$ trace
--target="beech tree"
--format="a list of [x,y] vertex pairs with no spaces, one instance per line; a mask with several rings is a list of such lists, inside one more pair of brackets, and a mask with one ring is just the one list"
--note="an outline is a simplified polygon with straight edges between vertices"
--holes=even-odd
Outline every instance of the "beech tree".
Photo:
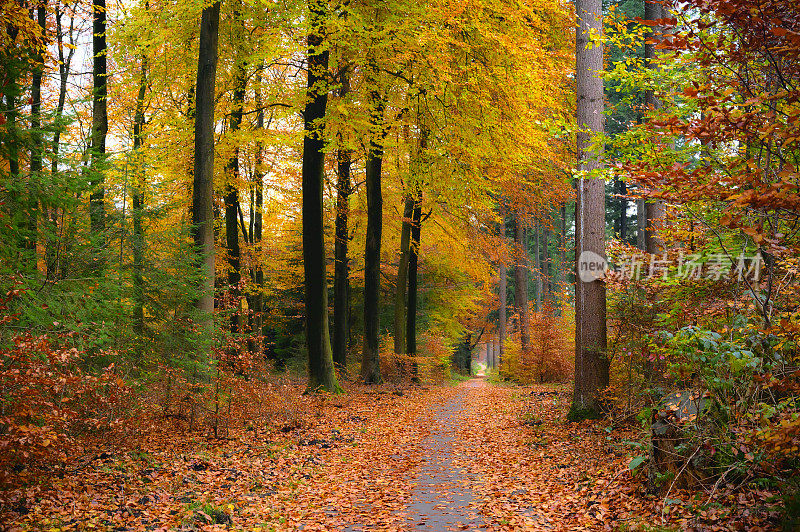
[[328,78],[329,44],[326,37],[326,23],[330,15],[326,0],[310,0],[308,4],[309,28],[307,39],[307,102],[303,113],[304,129],[302,164],[302,226],[306,327],[306,338],[309,366],[308,389],[312,391],[323,390],[330,392],[341,391],[335,374],[329,333],[326,270],[326,256],[324,240],[323,203],[325,143],[324,122],[328,97]]
[[205,315],[203,319],[207,326],[211,324],[214,302],[215,253],[213,199],[215,81],[216,77],[219,24],[221,2],[217,1],[203,9],[200,28],[200,39],[195,97],[194,158],[192,212],[192,226],[191,230],[194,242],[200,281],[197,309]]
[[575,379],[573,400],[569,418],[574,420],[599,416],[602,411],[599,394],[609,384],[609,364],[606,353],[606,297],[604,281],[583,277],[581,269],[597,265],[597,258],[605,257],[605,185],[601,172],[603,168],[603,147],[594,137],[603,132],[603,83],[600,73],[603,68],[603,44],[592,39],[592,35],[602,35],[601,0],[577,0],[576,7],[579,22],[576,31],[577,131],[577,147],[576,254],[576,279],[575,298],[576,320],[575,347]]
[[[348,223],[350,211],[349,204],[350,197],[353,192],[351,178],[351,166],[352,150],[346,146],[342,146],[343,139],[340,133],[338,140],[340,145],[336,153],[337,157],[337,166],[335,236],[334,257],[334,306],[333,359],[335,364],[341,368],[346,368],[347,343],[349,335],[350,301],[349,258],[348,254],[350,237],[348,227]],[[341,71],[341,86],[339,92],[339,98],[346,98],[350,92],[350,66],[348,65]]]
[[[645,212],[644,221],[644,251],[653,254],[661,253],[663,249],[663,243],[658,235],[657,229],[666,219],[665,203],[661,200],[647,201],[642,203]],[[650,31],[645,34],[644,53],[646,67],[651,68],[656,68],[655,62],[656,56],[656,34],[661,28],[659,21],[667,16],[662,2],[658,2],[651,0],[645,0],[644,10],[645,14],[644,19],[651,24]],[[646,90],[644,97],[645,108],[655,110],[661,107],[660,99],[655,96],[654,90]]]
[[92,259],[92,270],[97,272],[103,268],[104,261],[101,254],[105,252],[105,238],[106,222],[104,176],[106,160],[106,138],[108,131],[108,115],[107,106],[108,88],[107,83],[106,4],[105,0],[93,0],[92,7],[93,23],[92,27],[93,59],[92,77],[93,81],[92,103],[91,160],[90,226],[97,249]]

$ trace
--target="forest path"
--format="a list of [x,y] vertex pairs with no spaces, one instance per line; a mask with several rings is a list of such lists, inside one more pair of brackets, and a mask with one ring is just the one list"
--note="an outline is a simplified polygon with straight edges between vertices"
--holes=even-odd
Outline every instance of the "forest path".
[[[210,430],[187,431],[156,413],[140,438],[124,443],[100,441],[80,460],[80,466],[17,501],[14,507],[0,505],[0,520],[5,530],[192,531],[244,530],[263,532],[402,532],[463,530],[502,531],[646,530],[651,524],[713,530],[725,507],[712,508],[700,519],[692,515],[689,497],[675,490],[672,496],[688,502],[684,506],[648,497],[628,467],[641,431],[636,427],[612,427],[606,422],[567,423],[565,419],[571,397],[569,385],[494,385],[478,377],[457,385],[351,385],[344,395],[303,395],[304,384],[276,386],[271,395],[256,396],[265,410],[260,418],[239,413],[247,423],[216,438]],[[252,409],[260,404],[248,395],[246,405]],[[738,525],[728,529],[760,529]]]
[[469,464],[479,457],[466,455],[455,445],[459,429],[465,425],[464,403],[487,385],[485,379],[479,378],[462,383],[458,394],[452,397],[433,411],[428,421],[431,433],[422,443],[423,459],[407,511],[409,526],[412,530],[433,530],[437,531],[487,528],[486,522],[479,517],[476,497],[469,485],[471,474]]

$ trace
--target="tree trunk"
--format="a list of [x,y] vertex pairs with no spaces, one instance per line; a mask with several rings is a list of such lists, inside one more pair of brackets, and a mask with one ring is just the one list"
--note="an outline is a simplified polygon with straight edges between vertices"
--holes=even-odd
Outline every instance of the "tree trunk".
[[[507,270],[505,262],[501,262],[498,269],[499,282],[498,293],[499,300],[498,321],[498,364],[502,364],[505,347],[505,343],[507,319]],[[503,241],[505,241],[506,231],[505,222],[505,218],[503,217],[500,224],[500,235]]]
[[[70,42],[69,52],[64,56],[63,35],[61,22],[62,12],[57,4],[56,11],[56,35],[59,61],[58,65],[59,71],[59,93],[55,116],[56,127],[51,146],[51,175],[56,177],[58,170],[58,157],[60,146],[60,136],[63,128],[60,123],[65,105],[68,80],[72,58],[76,49],[73,36],[75,15],[71,15],[69,28]],[[45,233],[46,235],[45,250],[47,274],[47,280],[54,280],[58,274],[59,240],[57,235],[58,231],[58,208],[50,205],[48,229]]]
[[394,322],[394,352],[399,355],[406,353],[406,295],[408,272],[408,263],[410,255],[410,245],[411,219],[413,215],[414,203],[413,197],[410,194],[405,197],[401,227],[400,250],[395,297]]
[[602,147],[592,142],[592,137],[603,132],[603,83],[598,73],[603,69],[603,48],[601,42],[595,42],[587,49],[591,33],[602,34],[601,0],[577,0],[576,6],[579,22],[576,35],[577,123],[579,127],[577,137],[578,169],[582,173],[577,186],[576,229],[576,336],[575,380],[573,402],[568,419],[575,420],[600,416],[601,410],[600,393],[609,383],[609,366],[606,354],[606,298],[604,281],[581,275],[583,265],[598,263],[585,253],[590,252],[600,257],[605,257],[605,181],[596,173],[603,168]]
[[[225,228],[228,268],[228,288],[232,306],[229,326],[232,335],[238,335],[242,330],[240,306],[241,261],[241,251],[239,241],[239,194],[238,187],[240,163],[239,158],[239,150],[237,145],[225,169],[226,180],[224,201],[225,209]],[[229,131],[233,136],[240,129],[243,115],[243,108],[246,86],[246,80],[244,66],[237,60],[236,73],[236,83],[233,94]],[[233,16],[237,19],[241,18],[238,12]]]
[[648,206],[644,199],[636,199],[637,213],[637,248],[643,251],[646,251],[647,214]]
[[[349,238],[349,198],[352,193],[351,176],[351,150],[341,146],[343,139],[339,136],[340,146],[337,152],[337,191],[335,229],[334,297],[333,361],[341,369],[346,368],[347,347],[349,334],[350,305],[349,260],[348,256]],[[344,98],[350,91],[350,79],[349,70],[342,73],[342,85],[339,92],[339,97]]]
[[543,300],[543,293],[542,295],[544,285],[543,280],[543,263],[541,251],[541,224],[537,221],[535,225],[535,265],[534,269],[536,280],[536,312],[541,312]]
[[541,261],[542,265],[541,275],[543,280],[543,301],[546,303],[552,303],[553,283],[552,260],[551,260],[549,247],[550,231],[547,226],[542,228],[542,257]]
[[104,178],[106,155],[106,138],[108,130],[107,101],[107,57],[106,34],[106,0],[93,0],[93,90],[92,97],[93,105],[91,142],[90,203],[90,227],[94,245],[91,270],[97,274],[104,268],[105,232]]
[[[412,377],[414,381],[419,381],[418,365],[416,358],[417,351],[416,332],[416,323],[418,292],[418,273],[421,231],[421,221],[422,191],[418,188],[414,194],[414,207],[412,212],[408,270],[408,301],[406,318],[407,322],[406,329],[406,350],[412,361]],[[423,141],[425,136],[423,131]]]
[[516,256],[515,265],[515,295],[514,304],[519,323],[521,347],[523,351],[527,350],[529,343],[527,268],[527,245],[525,235],[525,228],[521,221],[521,215],[517,213],[514,220],[515,228],[515,252]]
[[627,193],[627,187],[626,182],[622,180],[618,180],[619,208],[619,229],[618,233],[620,241],[626,242],[628,235],[627,236],[628,221],[627,214],[628,202],[625,197]]
[[[254,183],[254,208],[251,214],[253,221],[253,227],[251,233],[251,239],[255,254],[255,288],[256,292],[253,298],[253,331],[258,337],[259,353],[265,353],[264,338],[264,321],[263,317],[264,307],[264,273],[262,265],[262,253],[261,244],[263,236],[263,198],[264,176],[263,170],[264,158],[264,150],[263,143],[259,140],[256,144],[256,155],[255,170],[253,175]],[[259,133],[264,129],[264,112],[262,107],[261,88],[261,71],[260,67],[256,77],[256,105],[258,109],[256,120],[256,126]]]
[[326,274],[326,255],[324,242],[323,201],[324,177],[324,120],[327,104],[327,76],[329,52],[324,45],[325,25],[329,15],[326,0],[308,0],[310,29],[307,39],[308,53],[307,101],[303,114],[305,135],[303,142],[302,179],[302,201],[304,281],[305,294],[306,334],[309,363],[308,390],[314,392],[321,389],[333,393],[341,392],[334,369],[328,321],[328,298]]
[[[658,235],[657,231],[664,222],[666,217],[666,212],[664,202],[660,200],[647,203],[645,222],[645,236],[644,249],[647,253],[656,254],[663,252],[664,244]],[[653,41],[653,33],[661,29],[660,26],[650,26],[645,35],[644,57],[647,68],[652,69],[657,68],[653,62],[656,57],[656,45]],[[645,20],[653,22],[666,16],[663,4],[649,0],[645,0]],[[652,109],[660,109],[661,103],[652,90],[647,90],[644,96],[645,107]]]
[[[135,160],[135,173],[132,191],[133,246],[133,287],[134,295],[133,328],[136,335],[141,337],[144,333],[145,325],[144,309],[145,305],[144,269],[144,234],[143,225],[145,173],[143,157],[141,152],[143,143],[143,130],[145,122],[144,103],[147,85],[147,57],[141,56],[141,67],[134,119],[133,132],[133,148]],[[140,338],[137,344],[137,356],[142,357],[142,342]]]
[[566,203],[560,207],[560,214],[561,222],[559,240],[559,262],[560,274],[559,291],[562,291],[566,300],[567,275],[566,244],[566,230],[567,218],[566,214],[567,210]]
[[215,270],[214,261],[215,248],[214,234],[213,177],[214,153],[214,113],[215,79],[216,75],[220,2],[218,1],[202,9],[197,77],[195,93],[195,129],[193,185],[192,220],[191,231],[197,255],[199,294],[196,304],[197,309],[203,314],[200,319],[209,331],[213,323]]
[[383,154],[383,124],[385,103],[377,91],[372,91],[370,96],[371,120],[372,132],[366,164],[367,221],[365,251],[364,326],[363,354],[362,359],[361,376],[366,384],[381,383],[379,332],[380,318],[380,256],[382,225],[382,203],[381,178]]
[[[37,51],[36,63],[33,70],[31,88],[31,126],[32,140],[28,183],[27,212],[28,217],[26,247],[30,253],[29,259],[31,266],[30,271],[36,271],[38,266],[37,253],[37,243],[38,237],[37,224],[39,205],[39,186],[43,164],[43,140],[41,128],[41,89],[44,66],[44,58],[41,53]],[[43,36],[46,32],[46,10],[44,2],[38,5],[36,11],[38,24]]]

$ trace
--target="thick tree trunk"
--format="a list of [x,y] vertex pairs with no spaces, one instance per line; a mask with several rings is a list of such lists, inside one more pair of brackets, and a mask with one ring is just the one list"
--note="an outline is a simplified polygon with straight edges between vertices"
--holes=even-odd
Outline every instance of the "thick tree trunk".
[[636,199],[637,213],[637,248],[643,251],[646,251],[647,214],[648,206],[644,199]]
[[[645,219],[645,234],[644,249],[647,253],[656,254],[663,252],[663,242],[658,235],[657,231],[664,223],[666,216],[665,204],[662,200],[648,201]],[[651,26],[645,35],[645,42],[644,53],[646,66],[651,69],[657,68],[653,62],[656,57],[656,46],[653,40],[653,33],[660,30],[660,26]],[[654,21],[667,17],[662,4],[651,0],[645,0],[645,20]],[[644,96],[644,103],[647,108],[657,109],[661,107],[661,103],[652,90],[647,90]]]
[[411,219],[413,215],[414,199],[410,194],[405,197],[401,227],[400,250],[395,297],[394,322],[394,352],[399,355],[406,353],[406,295],[408,272],[408,263],[410,255],[410,245]]
[[418,299],[418,277],[422,210],[422,192],[420,188],[414,194],[414,207],[412,212],[408,270],[408,302],[406,319],[407,323],[406,328],[406,350],[412,361],[412,377],[414,381],[419,381],[418,364],[416,360],[417,348],[416,323]]
[[566,214],[567,210],[566,203],[560,207],[560,214],[561,222],[559,240],[559,259],[560,275],[559,290],[565,294],[567,285],[567,270],[568,272],[566,256],[566,232],[567,218]]
[[[263,236],[263,224],[264,148],[260,139],[256,144],[256,155],[255,170],[253,175],[254,185],[254,208],[252,213],[253,223],[251,234],[251,239],[255,252],[255,293],[253,297],[253,323],[252,330],[258,337],[259,352],[264,353],[264,291],[265,286],[264,273],[262,265],[262,255],[261,244]],[[256,75],[256,105],[258,109],[256,121],[257,131],[261,132],[264,128],[264,114],[260,89],[261,83],[261,69]]]
[[[143,335],[145,327],[144,247],[144,232],[143,227],[145,172],[142,153],[143,137],[143,130],[145,122],[144,103],[147,85],[147,62],[144,55],[141,59],[141,67],[134,119],[133,132],[133,150],[136,163],[134,181],[132,189],[133,246],[133,286],[134,296],[133,325],[134,333],[138,336]],[[137,355],[141,356],[141,341],[138,342]]]
[[627,216],[628,202],[625,198],[627,194],[627,187],[626,182],[622,180],[618,180],[619,208],[618,218],[619,222],[619,228],[618,233],[620,241],[625,242],[627,241],[628,233],[628,220]]
[[364,333],[361,377],[366,384],[381,383],[381,375],[379,355],[380,297],[380,255],[382,228],[382,201],[381,178],[383,154],[383,135],[384,103],[378,92],[372,91],[370,98],[372,134],[366,164],[367,221],[365,251]]
[[218,1],[202,9],[197,77],[195,93],[195,130],[193,184],[192,219],[191,231],[196,249],[199,285],[199,296],[196,303],[197,309],[205,315],[200,318],[209,330],[213,322],[215,269],[214,262],[215,247],[214,238],[213,174],[214,156],[214,113],[215,79],[216,75],[220,2]]
[[551,303],[553,291],[554,291],[553,284],[552,260],[550,256],[549,244],[550,238],[550,231],[547,226],[542,228],[542,260],[541,258],[542,268],[541,273],[543,280],[543,301],[546,303]]
[[536,297],[535,301],[536,307],[536,312],[541,312],[543,300],[543,290],[544,286],[543,277],[543,263],[541,251],[541,224],[537,221],[535,225],[535,265],[534,270],[536,278]]
[[[350,313],[350,294],[348,249],[349,245],[349,198],[352,193],[351,176],[351,163],[352,153],[348,148],[340,146],[337,152],[337,194],[336,207],[335,234],[334,297],[333,361],[339,368],[346,369],[346,362],[349,333]],[[350,91],[350,81],[349,72],[345,71],[342,75],[342,85],[339,92],[340,98],[344,98]],[[340,144],[342,139],[340,135]]]
[[515,296],[514,303],[519,325],[521,347],[523,351],[527,350],[529,345],[528,291],[527,280],[527,240],[525,237],[525,229],[521,219],[521,215],[517,213],[514,220],[515,236],[515,253],[516,257],[515,264]]
[[108,130],[107,101],[107,57],[106,34],[106,0],[93,0],[93,91],[92,95],[93,107],[91,144],[90,215],[90,227],[95,248],[91,270],[97,273],[104,269],[105,233],[105,211],[104,178],[106,155],[106,138]]
[[[56,127],[51,145],[51,151],[50,170],[52,176],[56,176],[58,169],[58,157],[60,146],[60,137],[62,129],[60,122],[65,105],[67,88],[71,62],[75,49],[73,36],[75,15],[71,15],[69,31],[70,43],[68,54],[64,55],[63,31],[61,23],[62,14],[60,6],[56,6],[56,35],[59,63],[59,93],[55,116]],[[59,240],[57,236],[58,228],[58,209],[54,206],[49,206],[49,214],[48,229],[46,233],[45,249],[47,276],[48,280],[56,279],[58,270],[58,256]]]
[[[229,326],[232,335],[238,335],[242,330],[240,306],[241,260],[241,252],[239,240],[239,192],[238,187],[240,163],[239,158],[239,150],[237,145],[225,169],[226,179],[224,203],[225,207],[225,228],[228,268],[228,288],[232,306]],[[241,63],[236,66],[236,85],[234,89],[229,131],[233,135],[240,129],[243,115],[243,108],[246,86],[246,80],[244,67]],[[240,18],[237,13],[234,18]]]
[[[36,271],[38,266],[37,253],[38,227],[39,195],[38,184],[41,180],[40,176],[43,165],[43,139],[41,129],[41,89],[44,66],[44,58],[39,51],[36,58],[36,63],[32,74],[31,93],[31,126],[32,140],[28,184],[27,211],[27,230],[26,247],[30,253],[29,259],[31,264],[30,271]],[[37,21],[43,35],[46,33],[46,9],[44,3],[40,3],[36,9]]]
[[[502,364],[503,357],[505,349],[505,342],[507,322],[507,270],[505,262],[501,262],[498,269],[499,282],[498,291],[499,302],[498,319],[498,364]],[[500,236],[504,241],[506,235],[505,218],[502,218],[500,226]]]
[[597,173],[603,166],[602,147],[592,142],[592,136],[603,132],[603,83],[598,73],[603,69],[603,48],[601,43],[595,42],[589,48],[590,33],[602,34],[601,0],[577,0],[576,6],[579,22],[576,35],[577,123],[579,127],[577,137],[578,170],[584,173],[577,184],[576,233],[576,331],[575,380],[573,402],[569,418],[575,420],[598,416],[601,412],[600,393],[609,383],[609,364],[606,355],[606,300],[604,281],[580,275],[582,271],[591,271],[581,266],[598,263],[593,257],[605,257],[605,183]]
[[302,189],[303,250],[306,326],[306,335],[309,363],[308,390],[313,392],[320,390],[337,393],[341,391],[334,369],[330,339],[328,316],[328,296],[326,274],[326,255],[324,242],[323,201],[324,177],[324,120],[327,104],[327,76],[329,53],[325,46],[325,24],[329,15],[326,0],[308,0],[310,31],[307,39],[308,57],[307,100],[303,114],[305,135],[303,140]]

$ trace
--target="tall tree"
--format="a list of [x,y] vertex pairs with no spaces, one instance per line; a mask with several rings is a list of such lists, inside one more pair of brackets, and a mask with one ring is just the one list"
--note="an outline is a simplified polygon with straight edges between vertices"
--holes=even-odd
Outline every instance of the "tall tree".
[[414,201],[413,196],[409,193],[405,195],[401,226],[400,249],[395,296],[394,323],[394,353],[400,355],[406,353],[406,298],[408,274],[408,263],[410,255],[410,245],[411,219],[413,215]]
[[[348,221],[349,217],[349,198],[352,193],[351,174],[351,165],[352,151],[347,147],[342,145],[343,139],[340,133],[339,138],[340,145],[337,151],[337,188],[335,231],[334,262],[334,302],[333,359],[335,364],[341,368],[346,368],[347,343],[349,335],[350,303],[349,261],[348,255],[349,241]],[[350,93],[350,67],[344,67],[341,76],[341,86],[339,90],[339,97],[344,98]]]
[[327,108],[328,88],[327,80],[329,57],[326,24],[329,14],[326,0],[309,0],[309,32],[307,38],[307,99],[303,115],[305,136],[303,142],[302,169],[302,230],[306,325],[306,338],[309,362],[308,390],[312,391],[323,390],[331,392],[341,392],[334,369],[329,331],[323,212],[324,164],[324,120]]
[[106,155],[106,140],[108,129],[107,96],[107,59],[106,26],[107,17],[105,0],[93,0],[92,5],[93,27],[93,87],[92,98],[93,106],[91,138],[91,163],[90,224],[92,235],[100,252],[95,254],[93,258],[92,269],[97,272],[104,267],[102,255],[105,244],[105,201],[104,178]]
[[[31,92],[31,130],[32,136],[28,185],[27,209],[28,223],[26,245],[31,254],[31,270],[37,270],[37,222],[39,206],[39,199],[38,186],[43,165],[43,137],[41,129],[41,107],[42,101],[41,96],[42,80],[44,69],[44,57],[40,48],[35,57],[35,64],[32,75]],[[42,0],[36,8],[37,21],[43,36],[46,31],[46,6]]]
[[[261,258],[261,244],[263,236],[264,169],[264,145],[260,138],[256,144],[255,166],[253,174],[253,181],[254,193],[252,214],[253,222],[250,238],[251,244],[256,248],[255,273],[255,288],[256,292],[252,298],[253,330],[261,339],[261,346],[263,351],[263,344],[264,330],[263,323],[265,279]],[[256,81],[255,102],[257,107],[256,126],[258,132],[263,131],[265,126],[263,105],[261,92],[262,70],[260,66],[256,73]]]
[[535,252],[534,261],[535,259],[534,273],[536,280],[536,297],[535,301],[536,305],[536,311],[540,313],[542,309],[543,297],[544,279],[543,256],[541,246],[542,242],[542,233],[541,222],[537,220],[535,227]]
[[220,0],[202,9],[197,76],[195,92],[194,111],[195,117],[192,222],[191,230],[196,250],[200,281],[199,294],[196,304],[198,310],[205,314],[204,321],[207,326],[211,325],[214,306],[215,251],[214,238],[213,176],[214,154],[214,104],[220,10]]
[[[233,306],[230,321],[230,331],[233,336],[241,331],[241,315],[239,311],[240,299],[241,265],[241,250],[239,242],[239,225],[238,220],[240,208],[238,184],[240,168],[238,145],[234,147],[233,153],[226,166],[226,178],[224,202],[225,208],[225,231],[228,265],[228,288]],[[245,67],[241,59],[237,58],[235,70],[235,85],[233,93],[229,132],[234,135],[241,127],[246,86]],[[239,25],[241,18],[238,5],[234,17]]]
[[[422,216],[422,189],[418,187],[414,193],[414,207],[412,211],[410,241],[410,249],[408,269],[408,298],[406,320],[406,350],[412,361],[412,379],[416,382],[419,378],[416,357],[417,352],[416,329],[418,294],[418,279],[420,244]],[[422,131],[422,141],[427,145],[427,133]]]
[[[505,350],[505,340],[507,320],[507,270],[505,262],[501,261],[498,269],[499,283],[498,292],[499,300],[498,323],[498,365],[502,363]],[[505,217],[503,215],[500,225],[500,235],[502,240],[505,241],[506,231]]]
[[[64,29],[62,25],[63,11],[58,3],[55,10],[56,36],[56,43],[58,54],[59,84],[58,99],[54,117],[56,125],[51,146],[50,172],[52,177],[58,174],[60,139],[62,131],[61,122],[66,102],[68,83],[72,59],[76,50],[74,33],[75,13],[71,13],[69,27],[67,31],[70,47],[65,46],[64,39]],[[56,206],[49,205],[49,213],[48,228],[45,232],[46,237],[45,250],[47,279],[51,280],[56,277],[58,269],[58,239],[56,235],[58,222],[59,210]],[[65,47],[69,50],[65,55],[64,51]]]
[[515,292],[514,305],[518,320],[520,333],[520,340],[522,351],[527,350],[529,343],[528,287],[527,278],[527,245],[526,232],[521,213],[517,212],[514,219],[515,255]]
[[[370,91],[370,121],[371,127],[370,138],[366,161],[366,171],[367,221],[365,247],[364,286],[364,331],[361,376],[366,384],[381,383],[379,332],[380,320],[380,255],[382,231],[383,205],[381,182],[383,155],[385,103],[383,97],[376,88]],[[368,86],[377,82],[373,76],[368,76],[367,81]]]
[[133,147],[136,170],[132,190],[133,244],[133,282],[134,300],[133,327],[136,334],[141,336],[144,332],[145,324],[144,247],[144,238],[143,219],[145,198],[144,193],[146,176],[144,163],[141,152],[143,144],[143,131],[145,122],[144,103],[147,87],[147,63],[146,56],[141,57],[139,84],[134,117],[133,134]]
[[603,132],[603,84],[600,74],[603,68],[603,46],[599,41],[592,42],[592,35],[602,35],[602,21],[601,0],[577,0],[576,7],[579,22],[576,32],[577,131],[577,156],[579,177],[577,181],[576,226],[576,278],[575,303],[576,307],[575,378],[573,402],[569,416],[572,420],[598,416],[601,412],[599,393],[609,383],[609,364],[606,354],[606,298],[605,285],[602,280],[581,276],[582,266],[597,265],[598,257],[605,257],[605,182],[599,174],[603,167],[603,146],[593,138]]
[[[649,253],[654,254],[660,253],[663,249],[663,243],[657,234],[657,229],[664,221],[667,216],[664,201],[658,200],[645,202],[644,250]],[[660,28],[657,20],[665,18],[665,12],[662,2],[654,0],[645,0],[645,20],[651,23],[645,36],[644,54],[646,66],[651,69],[655,68],[656,49],[655,34]],[[661,102],[656,96],[653,90],[646,90],[644,97],[645,106],[649,109],[657,109],[661,107]]]

